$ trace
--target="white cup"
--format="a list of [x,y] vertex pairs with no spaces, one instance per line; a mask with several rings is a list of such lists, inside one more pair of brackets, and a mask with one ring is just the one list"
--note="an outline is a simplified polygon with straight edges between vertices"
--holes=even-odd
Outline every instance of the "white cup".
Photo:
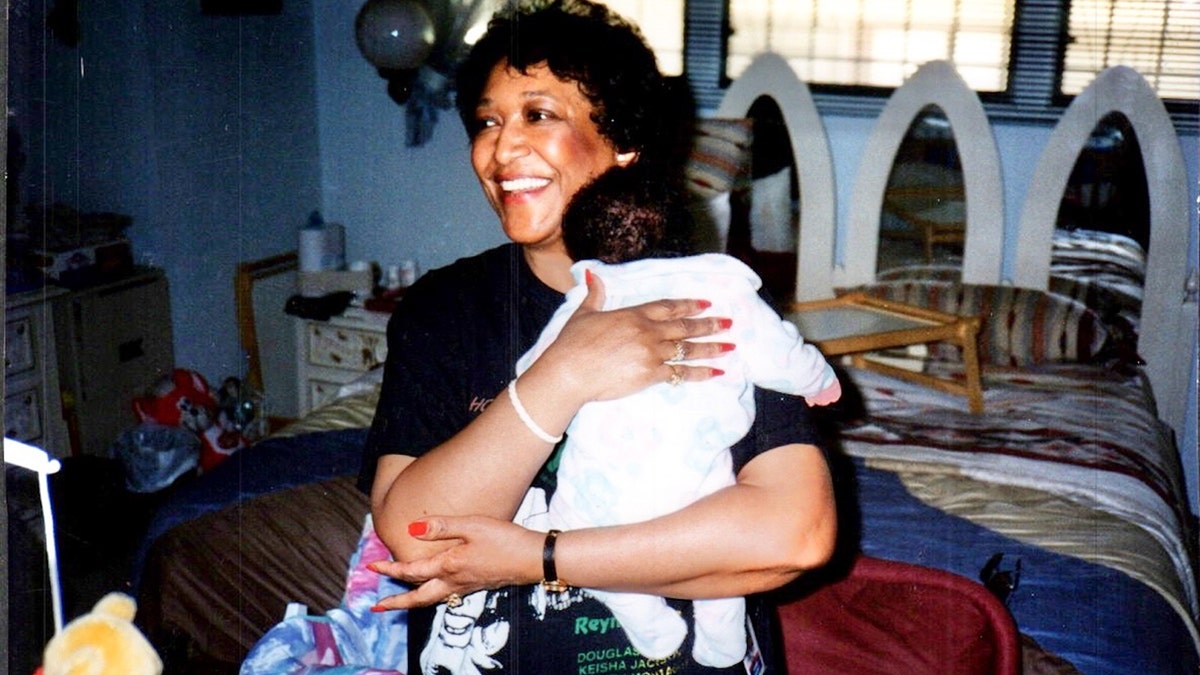
[[398,266],[398,270],[399,286],[404,287],[411,286],[415,281],[417,277],[417,266],[415,260],[402,260]]

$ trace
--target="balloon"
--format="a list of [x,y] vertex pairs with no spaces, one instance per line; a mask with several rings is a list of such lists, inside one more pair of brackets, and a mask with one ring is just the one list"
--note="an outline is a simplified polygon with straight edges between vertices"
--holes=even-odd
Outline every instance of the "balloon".
[[355,23],[356,43],[366,59],[378,68],[390,70],[406,70],[418,68],[432,51],[435,41],[435,26],[427,8],[418,0],[368,0],[358,12]]

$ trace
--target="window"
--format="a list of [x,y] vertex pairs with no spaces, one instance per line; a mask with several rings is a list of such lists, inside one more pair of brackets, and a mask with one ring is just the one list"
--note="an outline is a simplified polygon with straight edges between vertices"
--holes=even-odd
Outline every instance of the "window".
[[1085,87],[1095,73],[1109,66],[1119,64],[1128,65],[1142,74],[1164,99],[1200,99],[1200,3],[1194,1],[1100,0],[1072,0],[1069,19],[1069,40],[1066,51],[1062,82],[1062,94],[1077,94]]
[[605,4],[622,16],[636,24],[641,30],[646,40],[654,50],[660,70],[666,75],[673,76],[682,74],[684,70],[683,56],[684,50],[684,0],[599,0],[601,4]]
[[737,76],[758,52],[769,49],[783,55],[811,87],[822,111],[869,114],[881,108],[887,94],[925,61],[949,59],[970,86],[981,94],[991,117],[1056,120],[1068,98],[1080,92],[1102,68],[1118,64],[1134,66],[1161,95],[1181,128],[1196,129],[1200,118],[1200,2],[1192,0],[853,0],[604,0],[608,4],[640,25],[668,75],[685,71],[701,107],[715,109],[729,80]]
[[755,54],[769,49],[788,59],[801,78],[809,83],[893,88],[898,86],[924,62],[943,59],[954,61],[961,76],[977,91],[1003,91],[1006,85],[1013,18],[1011,3],[1000,1],[967,3],[960,0],[810,0],[806,2],[777,2],[773,0],[735,0],[730,3],[731,34],[725,74],[733,80],[747,67]]

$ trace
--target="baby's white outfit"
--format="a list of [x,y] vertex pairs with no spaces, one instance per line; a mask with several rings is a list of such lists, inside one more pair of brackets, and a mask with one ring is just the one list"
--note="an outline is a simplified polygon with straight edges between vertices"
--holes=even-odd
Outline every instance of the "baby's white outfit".
[[[590,269],[604,283],[606,311],[666,298],[711,300],[705,315],[732,318],[732,329],[706,339],[737,344],[736,349],[713,361],[689,360],[688,365],[711,365],[726,372],[710,380],[673,385],[662,383],[621,399],[584,404],[568,426],[557,475],[557,486],[549,505],[549,528],[565,529],[633,523],[668,514],[735,482],[730,447],[747,433],[755,416],[754,386],[794,395],[813,396],[839,385],[831,367],[815,347],[804,342],[794,325],[784,320],[756,294],[762,282],[750,268],[734,258],[717,253],[686,257],[647,259],[616,265],[586,259],[571,266],[576,283],[542,332],[535,346],[517,361],[517,374],[524,372],[553,341],[586,296],[585,271]],[[686,623],[660,596],[584,589],[609,607],[639,652],[650,658],[664,658],[678,649],[686,636]],[[694,601],[695,636],[693,656],[701,664],[717,667],[731,666],[745,656],[745,606],[742,597]]]

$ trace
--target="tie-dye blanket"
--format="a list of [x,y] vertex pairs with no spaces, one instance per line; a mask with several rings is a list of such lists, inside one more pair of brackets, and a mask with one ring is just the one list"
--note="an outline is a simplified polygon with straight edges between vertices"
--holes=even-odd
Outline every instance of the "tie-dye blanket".
[[367,515],[358,547],[351,559],[345,585],[345,594],[341,605],[321,615],[308,615],[300,611],[292,613],[263,636],[252,649],[241,666],[240,675],[400,675],[407,670],[407,617],[404,611],[374,612],[369,610],[381,598],[407,590],[401,583],[367,569],[367,563],[388,558],[389,552],[374,533],[371,516]]

